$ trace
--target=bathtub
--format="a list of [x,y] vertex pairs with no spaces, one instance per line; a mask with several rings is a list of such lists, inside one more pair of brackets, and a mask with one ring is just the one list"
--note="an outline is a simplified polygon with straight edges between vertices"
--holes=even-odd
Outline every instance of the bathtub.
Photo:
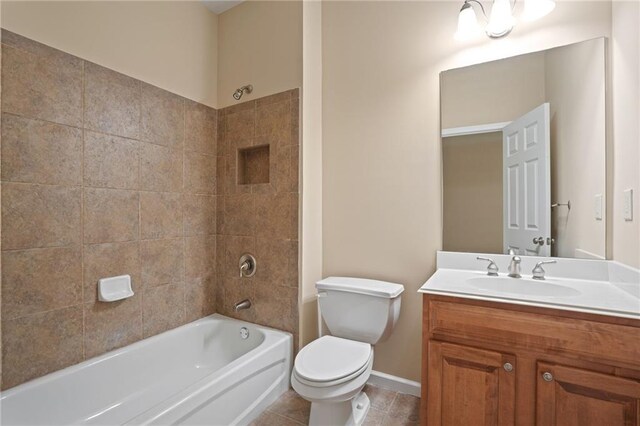
[[292,336],[287,333],[235,320],[216,314],[196,321],[26,383],[3,392],[0,401],[1,425],[136,425],[159,424],[203,425],[245,425],[251,421],[288,389],[292,356]]

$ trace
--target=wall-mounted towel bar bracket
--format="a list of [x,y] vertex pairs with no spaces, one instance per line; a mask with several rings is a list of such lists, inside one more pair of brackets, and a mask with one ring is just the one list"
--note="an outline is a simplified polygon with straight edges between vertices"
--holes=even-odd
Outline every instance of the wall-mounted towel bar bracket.
[[571,208],[571,202],[569,201],[566,203],[555,203],[551,205],[551,208],[553,208],[561,206],[566,206],[568,209],[569,211]]

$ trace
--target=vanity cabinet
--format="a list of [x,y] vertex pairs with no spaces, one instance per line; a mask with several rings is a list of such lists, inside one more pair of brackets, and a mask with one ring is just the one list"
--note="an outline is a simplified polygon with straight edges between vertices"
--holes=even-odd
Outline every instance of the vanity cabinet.
[[591,424],[596,425],[640,425],[640,382],[610,375],[598,373],[586,370],[557,365],[553,365],[542,362],[538,364],[536,390],[537,410],[537,425],[547,425],[578,426]]
[[429,294],[423,294],[423,347],[421,419],[423,425],[562,425],[599,426],[640,425],[640,324],[638,320],[550,309]]
[[429,424],[469,425],[473,424],[490,425],[513,425],[515,404],[515,374],[514,369],[515,357],[510,354],[432,341],[428,343],[429,367],[430,374],[428,378],[432,410],[429,411]]

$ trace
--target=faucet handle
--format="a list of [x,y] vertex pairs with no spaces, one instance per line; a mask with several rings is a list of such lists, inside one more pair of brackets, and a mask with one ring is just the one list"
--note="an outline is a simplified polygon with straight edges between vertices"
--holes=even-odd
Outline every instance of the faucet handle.
[[492,259],[478,256],[477,260],[489,261],[489,265],[487,267],[487,275],[492,276],[497,276],[499,271],[498,267],[494,261]]
[[535,266],[532,271],[532,278],[535,279],[541,280],[545,280],[545,271],[541,265],[557,263],[557,261],[555,260],[546,260],[548,261],[543,261],[537,262]]

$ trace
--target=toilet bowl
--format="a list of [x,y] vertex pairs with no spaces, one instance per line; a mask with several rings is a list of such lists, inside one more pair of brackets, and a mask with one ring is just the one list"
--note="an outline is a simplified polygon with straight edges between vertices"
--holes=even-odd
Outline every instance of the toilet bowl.
[[291,378],[292,387],[302,397],[311,402],[310,425],[345,425],[354,426],[361,425],[367,415],[370,405],[368,396],[362,391],[371,373],[374,356],[373,345],[388,337],[398,318],[400,305],[400,295],[404,289],[401,285],[379,281],[355,278],[331,277],[317,283],[320,312],[332,335],[323,336],[302,348],[296,357]]

